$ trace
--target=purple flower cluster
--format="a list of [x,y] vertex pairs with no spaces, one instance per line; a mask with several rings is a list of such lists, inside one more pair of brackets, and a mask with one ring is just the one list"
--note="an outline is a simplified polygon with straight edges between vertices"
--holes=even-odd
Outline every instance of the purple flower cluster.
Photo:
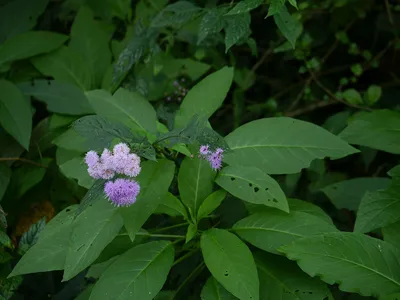
[[210,149],[209,145],[201,145],[199,151],[199,157],[205,159],[209,162],[212,169],[217,171],[221,169],[222,165],[223,154],[224,150],[221,148],[217,148],[213,153]]
[[182,100],[186,95],[189,90],[182,85],[183,84],[180,84],[185,82],[185,80],[183,77],[180,81],[176,80],[173,83],[174,88],[175,86],[175,92],[174,90],[173,96],[169,96],[165,95],[168,102],[172,101],[174,97],[175,97],[178,102],[181,102]]
[[[135,177],[141,172],[140,161],[140,157],[134,153],[130,153],[130,149],[126,143],[120,143],[115,145],[112,152],[108,149],[104,149],[100,157],[95,151],[89,151],[85,157],[85,161],[88,167],[88,172],[90,176],[96,179],[103,179],[110,180],[117,174],[125,175],[131,177]],[[121,179],[121,178],[114,181],[108,181],[105,185],[104,190],[111,202],[118,206],[127,206],[134,203],[140,191],[140,186],[134,179]]]

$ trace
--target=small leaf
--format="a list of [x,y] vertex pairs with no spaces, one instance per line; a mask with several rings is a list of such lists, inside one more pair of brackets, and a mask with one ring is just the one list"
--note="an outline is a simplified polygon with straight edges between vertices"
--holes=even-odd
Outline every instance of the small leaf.
[[345,292],[351,292],[358,293],[364,296],[373,296],[379,298],[399,291],[400,287],[400,250],[385,242],[365,235],[346,232],[337,232],[314,236],[298,240],[291,244],[281,248],[281,251],[285,253],[289,259],[296,260],[301,269],[311,276],[319,276],[324,281],[329,284],[339,283],[339,289]]
[[14,268],[12,272],[8,277],[12,277],[16,275],[50,271],[63,269],[66,256],[66,253],[72,231],[72,222],[78,205],[73,205],[63,210],[46,225],[43,231],[42,231],[36,244],[30,248],[26,254],[22,257]]
[[17,85],[24,95],[36,97],[34,98],[45,103],[48,111],[62,114],[75,115],[81,115],[93,113],[93,110],[83,92],[77,87],[69,83],[52,80],[36,80],[33,82],[24,82]]
[[233,234],[225,230],[215,228],[206,231],[202,234],[200,244],[204,259],[206,265],[215,279],[228,291],[240,299],[244,299],[259,300],[259,281],[256,268],[252,254],[246,245],[237,237]]
[[172,194],[168,192],[163,199],[159,205],[155,212],[159,214],[162,213],[168,214],[170,216],[182,216],[187,220],[189,220],[186,210],[184,206],[180,200]]
[[215,182],[236,197],[248,202],[257,204],[261,204],[279,209],[289,213],[289,208],[287,202],[286,197],[279,185],[274,179],[259,169],[254,167],[234,166],[227,166],[220,171]]
[[197,219],[198,221],[206,217],[211,213],[217,208],[219,207],[219,206],[225,198],[226,196],[226,191],[225,191],[221,189],[214,192],[208,196],[200,206],[197,215]]
[[363,104],[362,98],[359,92],[354,89],[346,89],[342,94],[344,100],[353,105]]
[[[284,37],[290,42],[294,50],[296,43],[296,41],[302,32],[303,30],[301,23],[300,23],[290,15],[285,5],[283,5],[283,6],[280,10],[280,11],[274,14],[274,21]],[[278,0],[276,1],[280,1],[282,0]]]
[[276,254],[280,252],[276,251],[282,246],[287,245],[301,238],[328,232],[334,232],[338,231],[334,226],[319,218],[303,212],[294,211],[289,214],[276,210],[269,209],[269,210],[265,209],[262,212],[251,215],[241,220],[234,225],[233,229],[240,237],[261,249]]
[[346,209],[350,210],[355,211],[357,210],[362,199],[366,192],[373,192],[378,190],[385,189],[390,185],[390,178],[369,177],[364,178],[355,178],[339,182],[326,186],[322,190],[331,201],[337,209]]
[[197,212],[200,206],[204,201],[212,192],[213,184],[215,173],[211,168],[208,162],[202,159],[196,157],[194,158],[186,157],[183,161],[179,170],[178,177],[178,186],[182,202],[188,207],[190,214],[193,219],[197,216]]
[[19,247],[19,252],[23,254],[24,253],[31,247],[36,244],[39,238],[40,233],[42,232],[46,225],[46,218],[44,217],[36,223],[31,225],[28,231],[23,234],[19,242],[18,249]]
[[5,130],[21,144],[24,148],[28,150],[29,146],[32,128],[32,115],[30,103],[23,95],[14,84],[6,80],[0,79],[0,88],[1,92],[0,97],[0,123]]
[[287,260],[286,258],[260,252],[254,254],[261,284],[260,287],[260,298],[266,300],[273,300],[280,299],[295,300],[299,299],[310,300],[333,299],[331,294],[326,284],[316,278],[312,278],[300,270],[296,264]]
[[243,0],[236,4],[235,7],[230,10],[226,15],[230,15],[239,14],[243,13],[248,12],[256,8],[261,5],[264,1],[265,0]]
[[144,244],[135,247],[129,250],[122,255],[104,272],[95,286],[90,296],[91,300],[115,299],[124,300],[132,299],[149,300],[153,299],[159,292],[162,288],[166,280],[174,259],[174,249],[168,241],[158,241]]
[[372,112],[366,112],[360,113],[353,117],[349,125],[341,132],[339,136],[351,144],[361,145],[395,154],[400,154],[400,143],[397,142],[400,140],[400,113],[395,111],[385,110],[377,110]]
[[382,89],[380,86],[374,85],[370,85],[367,90],[365,94],[364,99],[367,105],[371,106],[378,102],[381,97],[382,93]]
[[[2,230],[0,230],[0,245],[4,246],[11,249],[12,248],[13,248],[11,240],[7,234],[7,233]],[[3,249],[0,253],[0,255],[2,251],[3,253]]]
[[297,0],[288,0],[291,5],[297,9],[298,9],[297,2]]
[[223,29],[224,25],[224,20],[223,15],[225,14],[226,10],[225,8],[213,8],[208,11],[203,17],[200,23],[197,44],[199,45],[208,37],[214,35],[218,33]]
[[29,58],[37,55],[47,53],[52,51],[56,49],[66,42],[68,37],[59,33],[42,31],[29,31],[31,32],[22,33],[7,40],[1,45],[0,50],[0,65],[18,60]]
[[44,75],[53,77],[57,81],[70,83],[78,87],[83,90],[90,90],[92,86],[92,80],[88,63],[79,53],[69,47],[64,46],[59,48],[59,49],[48,54],[37,57],[31,59],[32,64]]
[[178,2],[171,4],[167,6],[161,11],[159,13],[153,20],[150,27],[164,27],[169,26],[176,27],[181,25],[189,21],[196,16],[201,9],[193,4],[187,1],[178,1]]
[[11,177],[11,172],[12,174],[10,167],[3,163],[0,163],[0,202],[5,193],[9,184]]
[[226,16],[225,21],[224,29],[226,34],[225,39],[225,53],[227,53],[230,48],[241,40],[249,36],[251,32],[250,28],[251,18],[250,13],[245,13]]
[[185,243],[187,243],[193,239],[197,233],[197,226],[193,224],[189,224],[188,228],[187,229],[186,238]]
[[237,299],[236,297],[231,294],[221,285],[218,282],[214,277],[210,276],[205,284],[202,289],[201,294],[201,300],[233,300]]
[[239,165],[259,168],[268,174],[290,174],[297,173],[303,168],[309,167],[312,160],[327,157],[334,159],[338,159],[360,151],[350,146],[337,136],[333,135],[324,129],[316,125],[303,121],[285,117],[275,117],[256,120],[243,125],[232,132],[225,138],[231,150],[224,155],[224,161],[230,165]]
[[[234,73],[233,68],[225,67],[208,76],[193,87],[188,93],[182,102],[176,116],[175,123],[176,127],[185,127],[195,115],[203,116],[208,119],[222,104],[231,86]],[[205,99],[204,95],[204,91],[213,91]]]
[[175,164],[171,161],[162,159],[157,162],[147,161],[142,163],[142,170],[136,179],[140,185],[140,189],[141,189],[136,202],[129,207],[121,207],[119,209],[124,221],[124,225],[132,241],[134,239],[135,235],[151,215],[157,208],[167,193],[170,185],[174,176]]
[[114,206],[104,198],[96,202],[77,217],[73,224],[73,228],[68,249],[65,263],[63,281],[69,280],[85,269],[97,259],[103,249],[116,237],[123,225],[122,219],[118,212],[118,208]]
[[268,14],[267,17],[276,15],[277,14],[285,7],[285,1],[287,0],[271,0],[270,2],[270,6],[268,10]]

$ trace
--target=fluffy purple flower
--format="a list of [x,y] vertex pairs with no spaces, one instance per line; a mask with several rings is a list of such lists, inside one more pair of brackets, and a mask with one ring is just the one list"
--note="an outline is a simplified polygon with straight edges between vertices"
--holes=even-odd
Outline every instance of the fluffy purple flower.
[[88,166],[88,167],[92,167],[96,165],[99,161],[99,157],[97,153],[94,151],[90,151],[86,153],[85,157],[85,161]]
[[[222,159],[223,155],[222,154],[223,150],[222,149],[218,148],[215,152],[210,154],[207,158],[208,162],[209,161],[212,168],[213,169],[215,170],[219,170],[222,166]],[[220,151],[222,150],[222,152]],[[219,149],[221,150],[218,150]]]
[[116,144],[113,149],[113,154],[116,155],[121,155],[123,154],[128,155],[130,153],[130,149],[128,145],[124,143],[118,143],[120,144]]
[[141,170],[140,163],[141,161],[139,156],[133,153],[128,155],[126,159],[126,163],[124,167],[123,174],[124,174],[131,177],[135,177],[139,174]]
[[136,202],[136,199],[140,191],[140,186],[137,182],[133,180],[119,178],[114,181],[109,181],[105,184],[104,191],[107,196],[112,203],[116,206],[120,207],[121,206],[129,206]]
[[203,145],[201,146],[199,151],[201,155],[208,155],[210,153],[209,146],[210,145]]

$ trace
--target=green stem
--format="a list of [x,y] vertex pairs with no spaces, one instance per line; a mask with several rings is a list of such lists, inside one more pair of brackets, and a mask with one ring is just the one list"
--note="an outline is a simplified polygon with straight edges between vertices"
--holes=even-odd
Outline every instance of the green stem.
[[[138,236],[146,236],[160,238],[172,238],[183,239],[186,237],[182,235],[178,235],[162,234],[154,234],[143,232],[139,232],[135,234]],[[128,233],[120,233],[119,236],[128,235]]]
[[195,249],[191,251],[182,256],[173,263],[172,267],[178,264],[187,258],[191,256],[199,250],[197,249]]
[[189,224],[186,222],[178,224],[177,224],[170,226],[154,230],[153,233],[156,233],[165,231],[176,228],[184,226],[186,226]]
[[177,297],[176,297],[179,293],[184,287],[191,279],[199,274],[200,274],[203,269],[205,265],[203,261],[202,263],[199,264],[190,274],[182,283],[177,289],[176,291],[173,299],[177,299]]

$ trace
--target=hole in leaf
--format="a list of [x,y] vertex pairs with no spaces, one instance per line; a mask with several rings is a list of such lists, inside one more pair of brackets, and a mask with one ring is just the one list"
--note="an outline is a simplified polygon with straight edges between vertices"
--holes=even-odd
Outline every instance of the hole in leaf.
[[265,188],[265,191],[268,191],[269,189],[270,188]]
[[309,294],[313,294],[314,293],[310,291]]
[[300,290],[295,290],[295,293],[298,293],[299,291]]
[[69,212],[70,210],[71,209],[66,209],[66,212]]
[[235,178],[233,177],[231,177],[231,181],[235,181]]
[[278,201],[274,198],[272,200],[274,203],[278,203]]
[[253,186],[252,183],[249,183],[249,187],[252,187]]
[[224,276],[228,276],[229,275],[228,271],[225,271]]
[[259,188],[258,187],[254,187],[254,191],[256,194],[259,190]]

